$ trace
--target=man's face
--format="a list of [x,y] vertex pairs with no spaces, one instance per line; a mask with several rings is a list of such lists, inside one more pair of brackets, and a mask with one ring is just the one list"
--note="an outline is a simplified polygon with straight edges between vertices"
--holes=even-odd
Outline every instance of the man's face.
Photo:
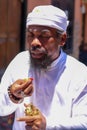
[[32,66],[34,66],[38,68],[47,68],[47,66],[48,66],[59,56],[59,52],[60,40],[61,39],[60,36],[59,37],[56,29],[55,29],[44,26],[40,26],[32,25],[34,26],[29,26],[27,29],[27,41],[29,48],[29,50],[31,58],[31,62]]

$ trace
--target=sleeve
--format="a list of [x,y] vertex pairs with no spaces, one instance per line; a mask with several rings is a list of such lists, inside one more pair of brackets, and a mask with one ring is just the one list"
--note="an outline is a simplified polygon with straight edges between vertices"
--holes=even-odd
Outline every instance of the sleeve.
[[71,107],[72,113],[71,117],[64,117],[60,119],[56,118],[54,120],[51,116],[51,118],[46,118],[47,124],[47,128],[45,129],[50,130],[87,130],[87,85],[85,88],[80,94],[76,100],[73,100],[72,109]]
[[[15,113],[16,107],[17,109],[18,104],[13,103],[10,99],[7,92],[3,91],[3,93],[0,89],[0,116],[6,116],[12,114],[14,111]],[[0,87],[1,89],[1,85]]]
[[14,65],[17,60],[16,61],[16,57],[15,57],[8,66],[3,76],[2,77],[0,87],[0,116],[6,116],[12,113],[17,109],[18,105],[18,104],[13,103],[10,99],[8,93],[8,88],[14,81],[14,77],[11,76],[14,75],[14,70],[15,72],[14,67]]
[[17,79],[24,78],[27,76],[28,70],[27,72],[29,65],[29,61],[28,63],[29,58],[29,54],[28,51],[24,52],[26,51],[22,52],[21,52],[15,56],[15,58],[11,61],[6,70],[1,80],[0,89],[0,116],[6,116],[16,111],[16,109],[21,105],[19,104],[13,103],[10,99],[8,93],[8,87],[16,81]]

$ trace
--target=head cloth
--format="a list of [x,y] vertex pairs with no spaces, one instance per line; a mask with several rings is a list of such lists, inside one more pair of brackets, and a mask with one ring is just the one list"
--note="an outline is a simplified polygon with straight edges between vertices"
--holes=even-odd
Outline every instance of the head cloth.
[[50,27],[55,28],[61,31],[66,31],[69,21],[68,22],[67,17],[64,11],[58,8],[51,5],[41,5],[43,6],[38,6],[34,8],[32,12],[28,14],[27,19],[26,26],[28,27],[30,25],[37,25],[46,26]]

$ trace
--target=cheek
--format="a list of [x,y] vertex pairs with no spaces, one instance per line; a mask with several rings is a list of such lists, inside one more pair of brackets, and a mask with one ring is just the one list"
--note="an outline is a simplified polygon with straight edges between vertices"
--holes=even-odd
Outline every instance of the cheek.
[[53,55],[54,53],[58,51],[58,44],[54,39],[50,39],[46,45],[46,49],[47,49],[49,55]]
[[58,41],[56,39],[52,38],[50,38],[48,42],[49,47],[52,48],[57,48],[58,46]]
[[29,50],[31,47],[31,41],[30,40],[26,40],[26,45]]

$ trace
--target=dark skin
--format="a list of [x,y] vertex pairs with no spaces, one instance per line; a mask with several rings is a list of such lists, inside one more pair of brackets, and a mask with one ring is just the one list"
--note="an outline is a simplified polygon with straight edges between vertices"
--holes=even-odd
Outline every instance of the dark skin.
[[[52,28],[43,26],[39,26],[33,25],[34,26],[29,26],[27,30],[27,42],[29,50],[33,47],[39,46],[37,47],[39,48],[43,48],[48,51],[48,55],[51,56],[52,61],[53,61],[57,58],[58,58],[61,45],[62,46],[64,46],[66,39],[66,33],[63,33],[61,36],[60,33],[58,37],[57,34],[57,30]],[[43,55],[39,54],[41,55],[37,55],[37,52],[35,56],[32,52],[32,57],[35,57],[37,59],[41,57]],[[45,38],[43,38],[39,37],[43,34],[43,30],[48,30],[50,31],[46,31],[44,34],[44,37],[47,36],[49,37]],[[34,51],[35,53],[35,50]]]
[[25,95],[25,97],[30,96],[31,96],[32,92],[33,92],[33,88],[32,79],[26,79],[28,80],[24,79],[18,79],[18,80],[14,82],[11,86],[10,92],[15,96],[19,98],[23,98],[22,97],[21,91],[23,91]]
[[[31,116],[27,115],[29,116],[24,115],[26,116],[19,118],[17,118],[17,121],[25,121],[26,123],[26,130],[31,130],[29,129],[34,130],[45,130],[46,128],[46,120],[42,113],[39,111],[39,114]],[[29,106],[27,105],[29,104],[24,104],[25,107]]]
[[[64,46],[66,39],[66,33],[58,34],[57,35],[57,30],[49,27],[44,26],[40,26],[34,25],[33,26],[29,26],[27,29],[27,43],[29,50],[31,53],[31,57],[35,59],[35,60],[42,59],[42,57],[44,57],[46,51],[47,53],[47,55],[51,57],[51,60],[52,62],[59,57],[60,53],[60,47]],[[46,128],[46,119],[42,113],[40,111],[39,114],[34,116],[28,116],[24,115],[26,116],[20,117],[16,120],[18,121],[22,121],[21,122],[23,121],[26,122],[26,130],[29,130],[27,129],[31,128],[31,130],[45,130]],[[20,95],[21,94],[17,92],[20,90],[23,90],[26,96],[31,96],[33,91],[33,84],[31,80],[25,82],[21,79],[19,80],[18,80],[14,83],[12,85],[11,90],[12,94],[13,94],[18,97],[22,96]],[[28,104],[24,104],[25,108],[29,105]],[[38,49],[35,48],[40,48]]]

